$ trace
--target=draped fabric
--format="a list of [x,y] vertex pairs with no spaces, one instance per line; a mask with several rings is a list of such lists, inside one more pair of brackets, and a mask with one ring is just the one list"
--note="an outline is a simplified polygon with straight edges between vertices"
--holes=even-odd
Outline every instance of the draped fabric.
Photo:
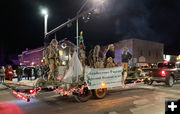
[[79,59],[78,56],[79,55],[75,52],[74,51],[72,58],[69,63],[69,68],[66,73],[63,79],[63,82],[70,83],[77,83],[79,81],[79,77],[82,76],[83,72],[83,68],[82,64]]

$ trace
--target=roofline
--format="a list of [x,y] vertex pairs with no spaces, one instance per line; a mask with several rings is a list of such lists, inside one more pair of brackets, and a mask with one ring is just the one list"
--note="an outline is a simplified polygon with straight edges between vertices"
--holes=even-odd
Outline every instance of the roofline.
[[163,45],[165,44],[159,42],[147,40],[144,40],[136,38],[131,38],[129,39],[121,40],[117,42],[113,43],[114,44],[125,41],[134,40],[139,40],[149,42],[155,43]]

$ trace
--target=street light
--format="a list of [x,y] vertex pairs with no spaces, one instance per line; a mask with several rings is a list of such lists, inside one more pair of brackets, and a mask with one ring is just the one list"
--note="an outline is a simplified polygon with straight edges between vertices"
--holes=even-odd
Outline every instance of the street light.
[[104,0],[93,0],[94,3],[99,3],[97,4],[101,3],[100,4],[104,3]]
[[[77,40],[76,38],[77,43],[76,41],[77,45],[77,52],[78,54],[78,49],[79,45],[78,47],[79,43],[79,40],[78,42],[79,36],[79,28],[78,17],[76,20],[76,36]],[[85,7],[89,0],[86,0],[79,10],[76,14],[78,16],[84,7]],[[93,0],[94,3],[99,4],[103,4],[104,2],[104,0]]]
[[41,12],[44,16],[44,35],[46,38],[47,30],[47,23],[48,15],[48,11],[45,9],[44,8]]

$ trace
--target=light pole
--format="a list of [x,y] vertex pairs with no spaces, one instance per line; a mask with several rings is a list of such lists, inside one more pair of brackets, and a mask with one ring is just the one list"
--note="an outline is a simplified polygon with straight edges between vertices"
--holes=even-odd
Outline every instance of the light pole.
[[[78,54],[79,40],[79,25],[78,21],[79,19],[77,17],[76,22],[76,36],[77,50],[77,54]],[[83,4],[79,10],[76,15],[78,16],[79,14],[86,5],[87,4],[89,0],[86,0],[84,4]]]
[[[78,54],[79,40],[79,22],[78,24],[79,19],[77,17],[76,22],[76,38],[77,48],[77,52]],[[76,14],[78,16],[84,7],[85,7],[89,0],[86,0],[79,10]],[[103,0],[94,0],[93,2],[97,4],[101,4],[105,1]]]
[[47,31],[47,23],[48,15],[48,11],[45,9],[44,8],[41,12],[44,16],[44,37],[45,35],[44,39],[46,37]]

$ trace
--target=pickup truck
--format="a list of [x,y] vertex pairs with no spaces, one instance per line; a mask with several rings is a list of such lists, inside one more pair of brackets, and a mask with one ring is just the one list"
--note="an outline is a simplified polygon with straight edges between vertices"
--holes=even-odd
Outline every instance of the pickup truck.
[[149,69],[147,70],[151,80],[150,81],[149,85],[150,84],[151,85],[155,80],[158,83],[163,82],[167,85],[171,87],[172,87],[175,81],[180,80],[180,62],[173,63],[171,62],[161,62],[163,63],[158,63],[157,67],[155,68]]

